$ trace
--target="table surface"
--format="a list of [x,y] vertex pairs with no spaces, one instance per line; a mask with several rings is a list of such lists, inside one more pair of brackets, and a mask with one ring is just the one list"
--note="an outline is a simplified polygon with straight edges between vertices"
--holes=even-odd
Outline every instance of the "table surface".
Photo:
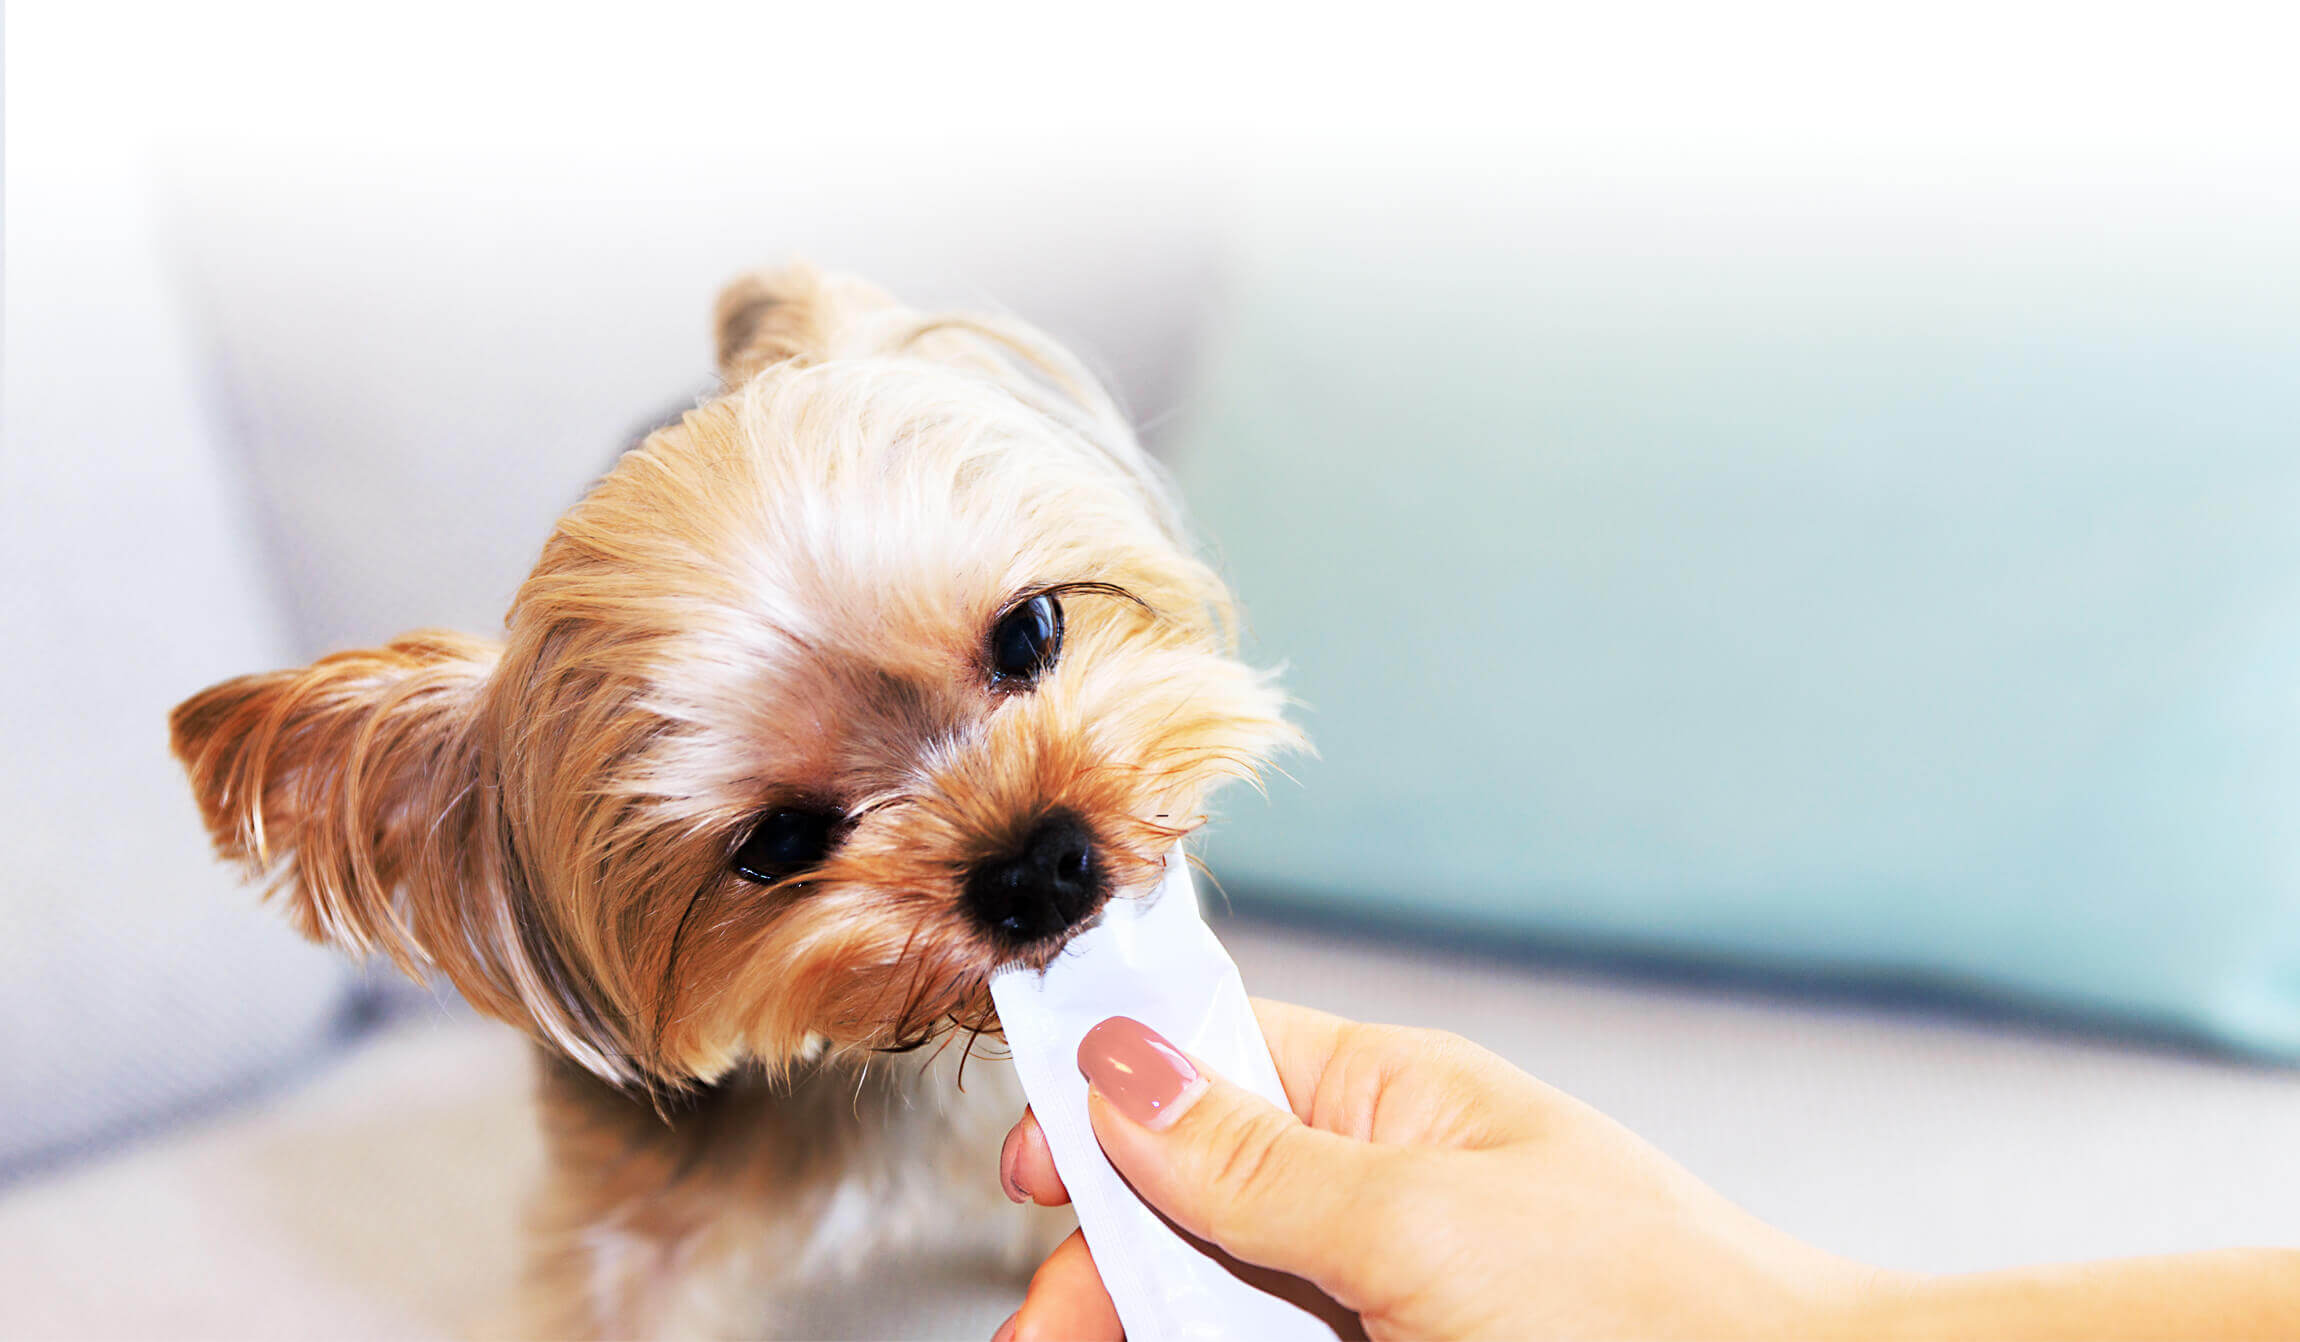
[[[1810,1000],[1355,938],[1230,918],[1218,924],[1253,990],[1376,1019],[1457,1029],[1613,1115],[1766,1219],[1835,1251],[1902,1269],[1940,1270],[2252,1243],[2300,1244],[2300,1073],[1930,1010]],[[84,1167],[29,1184],[0,1201],[0,1335],[406,1338],[466,1335],[498,1317],[515,1266],[518,1211],[539,1156],[526,1105],[526,1049],[507,1028],[430,1008],[401,1018],[298,1088]],[[1020,1285],[959,1263],[917,1262],[871,1272],[869,1288],[830,1282],[790,1306],[797,1334],[823,1337],[986,1336],[1019,1297]]]

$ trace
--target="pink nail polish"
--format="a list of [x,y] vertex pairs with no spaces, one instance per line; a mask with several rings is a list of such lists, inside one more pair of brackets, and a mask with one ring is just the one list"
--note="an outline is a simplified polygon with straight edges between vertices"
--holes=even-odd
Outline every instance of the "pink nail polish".
[[1120,1016],[1106,1019],[1089,1031],[1078,1046],[1077,1063],[1090,1085],[1126,1117],[1153,1130],[1171,1124],[1205,1088],[1199,1072],[1181,1052],[1153,1029],[1132,1018]]
[[1001,1324],[992,1337],[991,1342],[1011,1342],[1014,1337],[1020,1310],[1011,1315]]

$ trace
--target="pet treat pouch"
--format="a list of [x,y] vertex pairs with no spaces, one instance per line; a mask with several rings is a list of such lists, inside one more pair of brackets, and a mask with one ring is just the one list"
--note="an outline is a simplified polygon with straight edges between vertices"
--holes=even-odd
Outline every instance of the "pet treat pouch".
[[1088,1121],[1087,1085],[1075,1061],[1081,1037],[1102,1020],[1120,1014],[1142,1021],[1226,1078],[1285,1108],[1286,1098],[1235,965],[1201,918],[1187,863],[1179,851],[1169,856],[1161,884],[1146,898],[1116,900],[1043,971],[1013,968],[995,975],[990,986],[1014,1063],[1130,1342],[1226,1338],[1330,1342],[1335,1330],[1304,1308],[1254,1286],[1179,1234],[1138,1199],[1105,1158]]

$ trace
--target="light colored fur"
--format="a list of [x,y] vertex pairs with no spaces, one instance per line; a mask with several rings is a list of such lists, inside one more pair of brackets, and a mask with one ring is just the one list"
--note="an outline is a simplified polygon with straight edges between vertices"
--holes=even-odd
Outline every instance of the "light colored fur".
[[[1058,807],[1083,819],[1118,898],[1149,887],[1164,852],[1203,822],[1206,793],[1296,740],[1274,686],[1234,658],[1228,594],[1184,539],[1168,489],[1109,399],[1066,352],[1019,322],[914,313],[871,286],[798,268],[738,279],[716,310],[724,390],[629,453],[557,525],[495,644],[437,632],[213,687],[176,710],[173,735],[220,852],[267,878],[305,933],[448,978],[480,1009],[527,1030],[548,1053],[542,1097],[555,1174],[540,1203],[529,1324],[549,1334],[664,1334],[751,1328],[773,1289],[890,1240],[985,1225],[977,1194],[995,1199],[995,1139],[1020,1106],[1002,1065],[972,1065],[963,1099],[948,1074],[994,1018],[984,985],[1003,958],[1044,959],[1052,945],[1002,953],[967,918],[959,897],[966,873]],[[729,857],[760,813],[800,801],[830,802],[849,819],[829,859],[799,877],[765,888],[733,876]],[[1027,692],[1000,691],[985,673],[987,627],[1021,594],[1060,591],[1067,627],[1060,660]]]

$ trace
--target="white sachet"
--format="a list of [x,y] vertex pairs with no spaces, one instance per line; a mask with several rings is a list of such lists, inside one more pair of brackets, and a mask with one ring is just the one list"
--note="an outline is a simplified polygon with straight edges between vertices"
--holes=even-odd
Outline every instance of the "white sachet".
[[1008,1047],[1129,1342],[1179,1342],[1183,1339],[1248,1338],[1270,1342],[1331,1341],[1335,1329],[1303,1308],[1250,1284],[1184,1238],[1145,1205],[1107,1162],[1088,1121],[1087,1084],[1076,1066],[1077,1045],[1093,1026],[1117,1014],[1140,1020],[1225,1078],[1285,1108],[1288,1103],[1236,967],[1201,918],[1186,860],[1177,849],[1158,888],[1145,897],[1112,900],[1096,925],[1077,936],[1045,971],[1013,968],[994,975],[990,985]]

